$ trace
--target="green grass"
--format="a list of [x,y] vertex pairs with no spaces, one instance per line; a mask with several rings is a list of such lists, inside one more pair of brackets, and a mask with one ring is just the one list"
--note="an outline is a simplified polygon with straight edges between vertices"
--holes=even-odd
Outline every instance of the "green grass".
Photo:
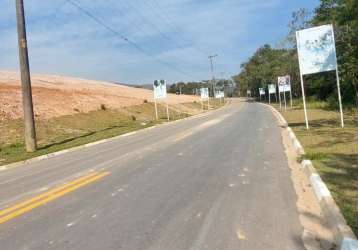
[[[306,154],[304,158],[312,160],[317,170],[328,187],[341,210],[344,216],[356,235],[358,235],[358,109],[353,109],[345,110],[344,114],[345,122],[345,129],[340,128],[340,117],[338,111],[330,109],[326,103],[319,102],[308,102],[308,114],[310,130],[305,129],[304,115],[301,104],[297,105],[290,109],[286,112],[281,109],[281,112],[305,148]],[[278,105],[274,105],[278,110]]]
[[[66,149],[82,145],[88,143],[116,136],[165,122],[167,121],[166,110],[166,106],[162,104],[158,104],[158,109],[159,121],[155,120],[154,103],[145,103],[141,105],[124,108],[119,111],[107,109],[58,117],[46,120],[36,120],[36,127],[38,146],[38,150],[33,153],[26,153],[23,138],[23,119],[8,120],[1,123],[0,128],[0,165],[3,165]],[[175,120],[184,118],[196,113],[201,112],[201,104],[196,102],[179,105],[170,105],[170,119]]]

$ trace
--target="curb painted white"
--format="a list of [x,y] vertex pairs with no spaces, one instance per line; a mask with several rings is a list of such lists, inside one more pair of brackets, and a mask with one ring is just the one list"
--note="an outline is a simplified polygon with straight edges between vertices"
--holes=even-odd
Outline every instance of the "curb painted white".
[[[335,238],[339,245],[341,250],[358,250],[358,241],[355,236],[351,228],[347,224],[345,220],[326,185],[322,180],[320,176],[315,169],[311,161],[309,160],[304,160],[300,163],[307,176],[314,190],[315,194],[324,216],[326,220],[333,227],[333,233],[335,234]],[[294,148],[299,156],[306,154],[301,144],[294,133],[291,128],[287,125],[286,128]],[[268,106],[281,123],[284,124],[288,124],[284,117],[274,108],[270,105],[260,103],[263,105]]]
[[341,248],[341,250],[358,250],[358,241],[354,239],[348,238],[344,238],[343,241]]
[[320,176],[316,173],[312,173],[309,179],[312,186],[314,190],[316,196],[319,202],[325,197],[331,197],[331,194],[324,182],[322,180]]

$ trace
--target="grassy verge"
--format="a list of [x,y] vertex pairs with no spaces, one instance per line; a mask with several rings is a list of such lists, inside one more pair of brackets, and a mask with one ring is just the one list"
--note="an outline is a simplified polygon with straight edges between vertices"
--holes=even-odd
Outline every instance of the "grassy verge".
[[[104,107],[99,110],[86,113],[81,113],[53,118],[48,120],[36,120],[36,127],[39,150],[33,153],[28,153],[25,151],[23,137],[23,119],[2,121],[0,127],[0,165],[3,165],[66,149],[96,141],[103,139],[109,138],[162,123],[167,121],[166,110],[166,106],[158,103],[158,109],[159,121],[155,120],[153,103],[145,103],[141,105],[124,108],[120,111],[116,110],[109,110]],[[187,103],[182,105],[170,105],[170,120],[176,120],[181,119],[192,115],[201,112],[201,103]]]
[[[303,111],[299,105],[294,105],[293,109],[288,109],[286,112],[281,109],[281,114],[285,117],[290,126],[294,131],[305,149],[306,153],[305,158],[312,160],[317,170],[328,187],[341,210],[344,216],[356,235],[358,235],[358,109],[345,110],[344,115],[346,128],[342,129],[340,126],[339,113],[328,109],[324,103],[308,103],[309,108],[308,113],[310,126],[310,130],[305,130],[305,123]],[[279,106],[273,105],[279,110]]]

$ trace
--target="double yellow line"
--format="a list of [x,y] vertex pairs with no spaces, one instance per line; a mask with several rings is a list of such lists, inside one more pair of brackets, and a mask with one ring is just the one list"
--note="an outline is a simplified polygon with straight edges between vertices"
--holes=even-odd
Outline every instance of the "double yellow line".
[[96,181],[108,175],[110,172],[95,172],[88,174],[65,184],[61,186],[57,187],[46,192],[36,196],[28,200],[24,201],[2,210],[0,210],[0,224],[4,223],[27,212],[45,204],[56,199],[81,187]]

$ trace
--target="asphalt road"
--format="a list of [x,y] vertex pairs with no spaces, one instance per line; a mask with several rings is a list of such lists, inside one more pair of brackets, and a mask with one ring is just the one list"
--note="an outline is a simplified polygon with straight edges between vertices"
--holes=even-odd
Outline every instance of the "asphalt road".
[[[301,239],[302,230],[296,206],[296,199],[277,121],[269,109],[258,104],[234,101],[224,108],[199,117],[158,127],[112,141],[2,172],[0,172],[0,249],[154,249],[241,249],[246,250],[293,249],[304,249]],[[63,191],[52,191],[59,186]],[[16,206],[21,200],[26,202]],[[49,192],[45,197],[40,195]]]

